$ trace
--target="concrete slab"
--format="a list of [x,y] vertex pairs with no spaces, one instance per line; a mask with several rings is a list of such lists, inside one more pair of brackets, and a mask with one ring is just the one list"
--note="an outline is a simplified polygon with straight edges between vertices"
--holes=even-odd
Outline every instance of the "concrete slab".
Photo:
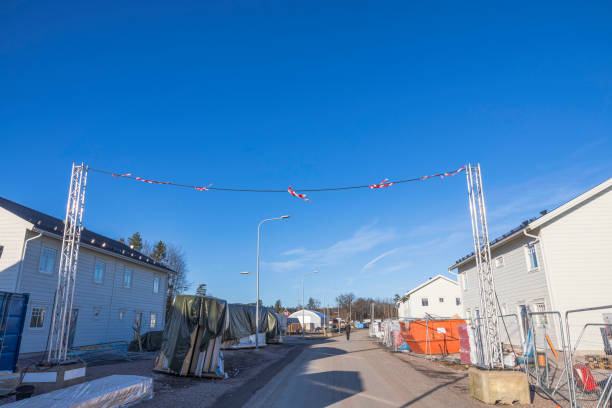
[[518,371],[484,370],[472,367],[468,370],[469,378],[469,385],[470,395],[475,398],[488,404],[511,404],[515,403],[530,404],[530,395],[528,381],[525,373]]

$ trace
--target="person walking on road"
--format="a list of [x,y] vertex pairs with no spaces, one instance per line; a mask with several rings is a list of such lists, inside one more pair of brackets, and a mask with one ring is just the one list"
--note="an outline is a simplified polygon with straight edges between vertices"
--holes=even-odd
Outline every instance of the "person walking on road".
[[346,334],[346,338],[348,342],[350,339],[351,325],[350,321],[349,321],[346,326],[345,330]]

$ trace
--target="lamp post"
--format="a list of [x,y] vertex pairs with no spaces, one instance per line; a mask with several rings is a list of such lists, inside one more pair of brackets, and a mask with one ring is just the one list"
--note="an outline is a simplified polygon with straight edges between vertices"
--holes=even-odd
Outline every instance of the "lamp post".
[[302,323],[302,338],[304,338],[305,326],[305,313],[304,294],[304,277],[307,275],[311,274],[315,274],[319,272],[318,270],[313,270],[315,271],[304,273],[303,272],[302,279],[302,303],[303,309],[302,318],[303,316]]
[[256,310],[256,331],[255,335],[256,349],[258,349],[259,343],[258,344],[259,321],[259,278],[260,260],[259,262],[260,256],[260,231],[263,224],[268,221],[277,220],[281,220],[290,218],[290,215],[282,215],[284,216],[274,218],[266,219],[262,220],[258,226],[257,241],[257,271],[256,275],[257,285]]

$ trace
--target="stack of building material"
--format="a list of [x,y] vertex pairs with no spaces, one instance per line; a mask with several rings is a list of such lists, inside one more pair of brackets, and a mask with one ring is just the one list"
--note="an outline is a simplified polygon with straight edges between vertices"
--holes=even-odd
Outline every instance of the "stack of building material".
[[[228,324],[223,336],[223,349],[230,349],[252,348],[256,346],[256,339],[255,335],[257,327],[256,322],[256,309],[255,305],[231,304],[228,307]],[[274,326],[276,321],[275,317],[270,317],[271,311],[264,307],[259,307],[259,320],[257,342],[260,347],[265,346],[270,321]]]
[[226,329],[228,324],[227,302],[216,298],[185,295],[175,296],[164,331],[161,350],[156,360],[154,370],[184,376],[211,377],[224,378],[223,355],[221,349],[223,333]]
[[5,407],[16,408],[26,407],[31,408],[68,408],[121,407],[134,404],[153,397],[153,378],[129,375],[112,375],[54,391],[5,405]]
[[281,327],[282,315],[268,310],[267,317],[268,323],[267,321],[266,342],[269,344],[278,344],[283,343],[283,333]]

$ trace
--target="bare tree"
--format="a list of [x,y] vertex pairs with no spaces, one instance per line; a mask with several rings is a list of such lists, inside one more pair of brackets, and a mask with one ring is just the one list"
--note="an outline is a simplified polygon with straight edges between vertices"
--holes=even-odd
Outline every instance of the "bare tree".
[[168,294],[166,308],[166,315],[172,306],[172,301],[175,295],[183,293],[190,285],[186,279],[187,272],[188,272],[185,254],[182,248],[177,245],[168,243],[167,248],[165,264],[174,272],[169,275],[168,286]]

